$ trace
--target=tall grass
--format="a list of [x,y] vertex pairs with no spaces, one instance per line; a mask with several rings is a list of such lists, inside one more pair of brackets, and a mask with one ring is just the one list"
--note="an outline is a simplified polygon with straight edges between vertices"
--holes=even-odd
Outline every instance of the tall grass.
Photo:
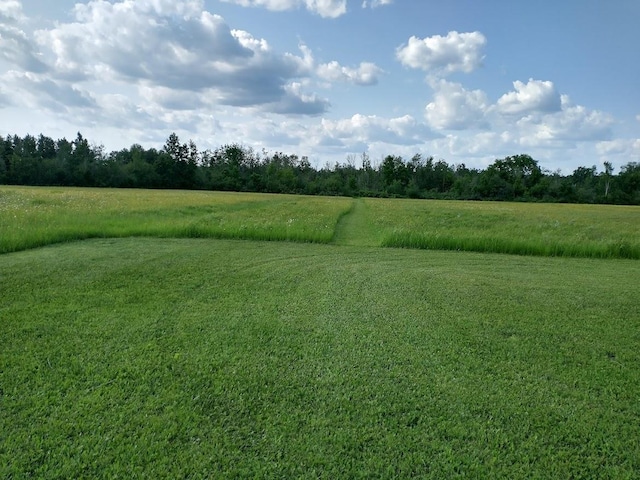
[[326,243],[333,242],[341,245],[376,246],[551,256],[640,259],[640,206],[538,204],[389,199],[352,199],[332,197],[184,191],[19,187],[0,187],[0,254],[66,241],[94,238],[135,236],[246,239]]
[[471,237],[461,238],[442,236],[432,236],[411,232],[393,232],[386,237],[383,245],[388,247],[413,248],[435,250],[447,250],[524,255],[599,258],[617,258],[640,259],[640,248],[627,242],[615,243],[606,242],[589,244],[547,243],[525,240],[502,238]]
[[331,241],[337,221],[351,206],[351,199],[244,193],[108,189],[13,187],[0,187],[0,254],[67,241],[92,238],[140,236],[169,237],[199,237],[262,240],[275,240],[326,243]]
[[483,202],[366,199],[366,212],[370,220],[383,234],[382,246],[444,250],[453,250],[531,255],[602,258],[617,258],[640,259],[640,207],[592,205],[538,204]]

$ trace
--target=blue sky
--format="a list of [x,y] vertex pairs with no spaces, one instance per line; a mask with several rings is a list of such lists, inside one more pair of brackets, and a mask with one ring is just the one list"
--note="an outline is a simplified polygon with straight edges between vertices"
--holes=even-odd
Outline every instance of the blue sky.
[[160,148],[173,130],[184,140],[193,139],[201,149],[237,142],[257,149],[307,155],[317,167],[368,154],[375,164],[389,153],[409,159],[416,153],[480,168],[508,155],[530,153],[545,169],[570,173],[576,168],[611,161],[616,168],[640,158],[640,3],[636,0],[576,0],[528,2],[497,0],[125,0],[98,1],[0,0],[0,133],[73,138],[78,131],[110,151],[137,144]]

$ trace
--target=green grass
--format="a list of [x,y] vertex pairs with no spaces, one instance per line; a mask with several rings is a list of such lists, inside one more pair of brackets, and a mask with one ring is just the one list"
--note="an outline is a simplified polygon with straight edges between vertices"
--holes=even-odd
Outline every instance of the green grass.
[[636,261],[553,258],[229,240],[132,238],[93,240],[0,255],[0,477],[5,478],[557,478],[637,478],[640,467],[640,298],[637,294],[640,266]]
[[259,240],[280,240],[358,246],[377,246],[445,250],[455,250],[526,255],[640,259],[640,206],[538,204],[386,199],[357,199],[245,193],[25,187],[6,187],[0,187],[0,254],[71,240],[136,236],[184,238],[217,238]]
[[369,223],[381,234],[383,246],[443,250],[454,250],[531,255],[606,258],[627,258],[640,259],[640,207],[631,206],[548,204],[491,202],[471,202],[430,200],[364,199]]
[[[0,400],[0,478],[640,478],[640,298],[636,289],[640,281],[638,207],[625,207],[357,199],[200,192],[0,187]],[[437,251],[433,249],[481,250],[522,255]]]
[[368,210],[364,199],[358,199],[353,202],[352,208],[342,216],[336,226],[333,242],[338,245],[361,246],[380,246],[382,242],[381,231],[377,229],[375,224],[368,215]]
[[351,199],[284,195],[182,191],[22,187],[0,186],[0,253],[17,251],[65,241],[94,238],[145,236],[185,238],[232,238],[256,240],[279,240],[327,243],[333,238],[336,221],[351,207]]

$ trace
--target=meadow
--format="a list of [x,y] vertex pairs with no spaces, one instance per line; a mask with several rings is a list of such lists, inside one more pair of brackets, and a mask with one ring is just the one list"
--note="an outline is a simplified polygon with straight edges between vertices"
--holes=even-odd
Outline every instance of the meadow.
[[345,198],[311,197],[283,195],[205,192],[197,191],[71,188],[42,187],[0,187],[0,254],[66,241],[102,237],[130,237],[128,236],[236,238],[263,240],[281,240],[328,243],[332,238],[336,220],[350,209],[351,201]]
[[[582,253],[583,258],[537,254],[520,255],[382,247],[393,234],[441,228],[437,218],[465,219],[467,227],[452,231],[474,237],[473,226],[484,213],[463,215],[466,209],[521,219],[502,229],[498,218],[485,223],[495,236],[531,231],[546,215],[517,204],[447,203],[186,192],[0,188],[0,358],[0,477],[10,478],[640,478],[640,297],[640,261]],[[638,228],[638,209],[589,210],[537,205],[539,210],[587,244],[624,240],[637,247],[629,233]],[[222,238],[220,225],[236,225],[234,237]],[[250,232],[280,232],[277,238],[252,238]],[[286,237],[290,218],[300,234]]]
[[365,199],[364,212],[374,230],[380,232],[381,246],[504,253],[525,255],[592,257],[599,258],[629,258],[640,259],[640,209],[636,207],[604,205],[518,203],[510,202],[482,202],[399,200],[391,202],[385,199]]
[[0,254],[72,240],[137,236],[172,238],[217,238],[259,240],[276,240],[446,250],[455,250],[526,255],[640,259],[640,207],[631,206],[452,201],[331,197],[194,191],[36,187],[0,187]]

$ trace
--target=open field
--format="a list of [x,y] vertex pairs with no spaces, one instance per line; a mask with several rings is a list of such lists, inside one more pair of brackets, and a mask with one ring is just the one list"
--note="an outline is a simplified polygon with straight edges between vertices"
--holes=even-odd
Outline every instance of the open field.
[[65,241],[101,237],[125,237],[130,236],[234,238],[261,240],[283,240],[327,243],[332,239],[336,221],[350,209],[351,199],[284,195],[229,193],[193,191],[24,187],[0,187],[0,253],[16,251]]
[[280,240],[367,246],[379,246],[551,256],[568,256],[594,258],[640,258],[640,206],[583,205],[386,199],[355,199],[329,197],[188,191],[22,187],[4,187],[0,188],[0,254],[71,240],[136,236],[186,238],[216,238],[262,240]]
[[[0,282],[0,478],[640,478],[640,295],[640,261],[616,257],[638,248],[638,208],[410,201],[160,191],[14,188],[0,187],[0,253]],[[524,251],[528,256],[379,247],[415,234],[502,239],[526,238],[533,244],[561,242],[573,237],[582,250]],[[628,247],[602,255],[595,246],[627,241]],[[420,243],[419,248],[447,248]]]
[[519,478],[636,478],[640,467],[640,335],[639,263],[635,261],[550,258],[287,243],[184,239],[107,239],[65,244],[0,256],[1,367],[0,372],[0,477],[85,478],[125,476],[129,478],[296,478],[488,477]]

